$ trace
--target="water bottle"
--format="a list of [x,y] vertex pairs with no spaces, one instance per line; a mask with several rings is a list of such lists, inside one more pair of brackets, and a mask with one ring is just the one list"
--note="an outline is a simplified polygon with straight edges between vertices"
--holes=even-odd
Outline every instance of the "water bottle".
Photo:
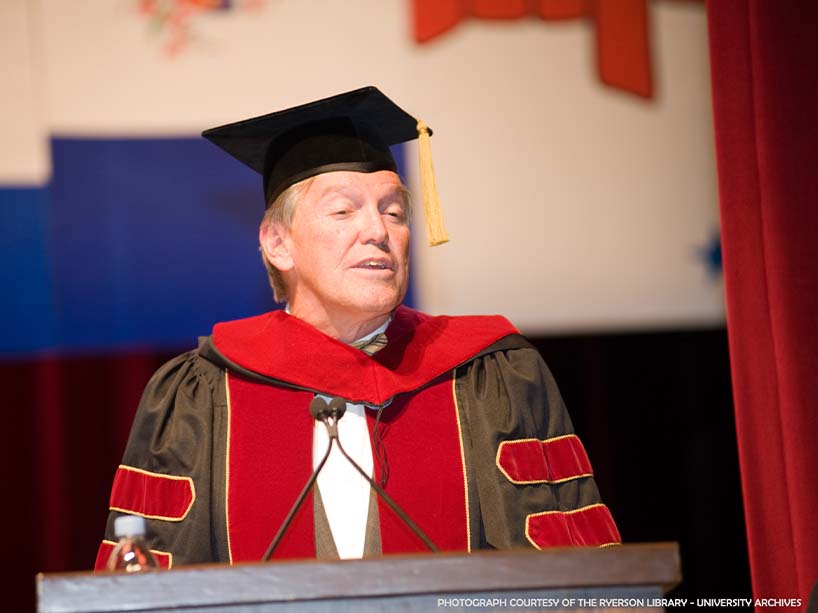
[[145,537],[147,528],[145,518],[131,515],[123,515],[115,519],[114,526],[115,535],[118,541],[108,560],[106,569],[110,571],[139,572],[158,569],[158,563],[146,544]]

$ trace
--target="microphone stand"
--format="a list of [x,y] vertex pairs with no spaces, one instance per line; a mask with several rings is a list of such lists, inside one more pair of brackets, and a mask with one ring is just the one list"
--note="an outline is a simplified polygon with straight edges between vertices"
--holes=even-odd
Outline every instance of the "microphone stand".
[[[333,440],[338,438],[337,429],[337,419],[329,414],[327,403],[319,397],[315,397],[310,404],[310,411],[314,419],[319,419],[326,425],[330,439],[326,451],[318,465],[311,475],[266,551],[261,561],[268,561],[277,547],[291,523],[295,515],[300,508],[326,462],[331,452]],[[328,422],[332,419],[332,425]]]
[[[439,553],[439,549],[434,544],[428,537],[415,523],[379,485],[350,457],[344,449],[337,434],[337,429],[336,427],[334,440],[342,454],[375,491],[390,507],[399,517],[424,543],[432,552]],[[336,397],[330,401],[329,407],[331,415],[337,415],[338,420],[346,410],[346,404],[343,399]],[[331,437],[330,445],[333,439]]]
[[341,444],[338,434],[338,422],[346,410],[346,402],[338,397],[333,398],[328,405],[323,399],[315,397],[310,405],[310,412],[314,418],[321,421],[327,428],[329,443],[326,451],[321,460],[302,490],[264,555],[261,561],[268,561],[279,544],[295,515],[302,505],[329,456],[334,441],[342,454],[375,491],[424,544],[434,553],[439,553],[439,550],[429,538],[397,504],[346,452]]

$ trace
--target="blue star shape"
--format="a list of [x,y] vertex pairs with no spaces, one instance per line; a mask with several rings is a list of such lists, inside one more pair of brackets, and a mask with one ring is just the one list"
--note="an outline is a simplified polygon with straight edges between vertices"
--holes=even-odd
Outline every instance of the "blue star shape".
[[720,236],[718,231],[714,231],[706,244],[697,248],[697,257],[703,263],[708,274],[712,278],[716,278],[721,277],[723,271],[722,264],[722,253]]

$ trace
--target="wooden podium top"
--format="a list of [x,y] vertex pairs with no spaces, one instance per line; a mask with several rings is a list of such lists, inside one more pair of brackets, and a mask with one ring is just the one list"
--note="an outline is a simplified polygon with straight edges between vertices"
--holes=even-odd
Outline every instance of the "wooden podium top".
[[366,559],[328,562],[308,560],[228,565],[200,565],[147,573],[89,573],[40,574],[37,578],[38,608],[39,613],[58,613],[186,610],[275,611],[284,604],[352,601],[409,598],[423,594],[428,605],[430,596],[509,593],[544,594],[574,593],[589,594],[621,593],[622,588],[645,586],[657,588],[651,594],[659,596],[677,585],[681,578],[677,543],[659,543],[598,548],[558,548],[541,551],[482,551],[469,554],[456,553],[400,555]]

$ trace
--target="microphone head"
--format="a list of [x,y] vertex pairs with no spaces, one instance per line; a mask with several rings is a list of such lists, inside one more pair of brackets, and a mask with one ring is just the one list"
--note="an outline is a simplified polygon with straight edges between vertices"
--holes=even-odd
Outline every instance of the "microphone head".
[[323,398],[317,396],[310,402],[309,408],[311,415],[315,420],[324,421],[330,414],[330,410],[326,402]]
[[331,415],[335,417],[336,420],[340,420],[344,414],[346,410],[346,401],[339,397],[334,397],[330,400],[329,407],[329,411]]

